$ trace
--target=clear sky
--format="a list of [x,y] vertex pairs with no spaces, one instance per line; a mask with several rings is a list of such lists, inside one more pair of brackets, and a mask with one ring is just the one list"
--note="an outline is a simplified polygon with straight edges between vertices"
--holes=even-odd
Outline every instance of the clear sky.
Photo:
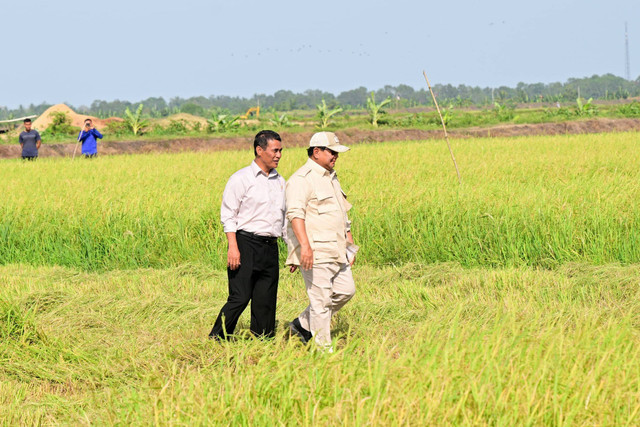
[[363,86],[374,90],[386,85],[407,84],[416,88],[423,87],[422,69],[426,70],[432,84],[465,84],[475,86],[514,86],[519,82],[565,82],[568,78],[610,73],[625,77],[624,23],[628,21],[632,80],[640,75],[640,3],[636,0],[541,0],[524,2],[513,0],[454,0],[437,2],[398,0],[380,3],[373,0],[275,1],[180,0],[176,1],[122,0],[98,1],[83,0],[33,1],[2,0],[0,7],[0,38],[3,48],[0,57],[0,105],[11,107],[43,102],[88,105],[95,99],[137,101],[151,96],[174,97],[221,95],[248,96],[285,89],[300,92],[311,88],[335,93]]

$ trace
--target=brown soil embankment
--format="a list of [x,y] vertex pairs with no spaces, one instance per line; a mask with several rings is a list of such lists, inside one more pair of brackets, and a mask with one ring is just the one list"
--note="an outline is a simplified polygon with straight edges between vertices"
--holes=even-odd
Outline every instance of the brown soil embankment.
[[[640,131],[640,119],[592,119],[594,120],[516,125],[504,125],[487,128],[475,128],[457,129],[449,131],[449,135],[453,138],[488,137],[506,137],[540,135],[582,134],[611,132]],[[99,142],[99,155],[184,152],[252,149],[252,139],[247,137],[231,137],[229,138],[190,138],[148,141],[144,140]],[[342,143],[347,144],[388,141],[419,140],[443,138],[443,133],[440,129],[427,131],[414,129],[398,130],[370,130],[349,129],[336,132]],[[43,144],[39,153],[41,157],[73,156],[75,144]],[[290,133],[280,132],[286,147],[306,146],[313,132]],[[15,158],[20,156],[20,146],[16,145],[0,145],[0,158]]]

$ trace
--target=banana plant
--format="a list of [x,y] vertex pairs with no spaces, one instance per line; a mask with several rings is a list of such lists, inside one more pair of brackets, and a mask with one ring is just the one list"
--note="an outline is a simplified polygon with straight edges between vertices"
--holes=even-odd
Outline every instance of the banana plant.
[[287,127],[291,126],[291,123],[286,113],[281,114],[283,115],[278,116],[278,114],[274,112],[273,114],[273,118],[269,120],[272,125],[279,127]]
[[584,104],[582,98],[578,97],[576,101],[576,107],[575,111],[578,116],[592,116],[597,114],[597,107],[592,104],[593,98],[589,98]]
[[322,103],[317,105],[316,106],[318,110],[317,115],[319,122],[319,127],[323,129],[328,127],[329,123],[331,117],[343,111],[342,107],[338,107],[330,111],[324,99],[322,99]]
[[443,108],[442,111],[442,121],[444,122],[445,126],[448,126],[453,117],[454,113],[453,112],[454,107],[450,104],[448,108]]
[[370,122],[374,127],[378,127],[378,121],[381,115],[385,113],[382,108],[391,102],[391,99],[389,98],[386,99],[379,104],[376,103],[375,98],[375,93],[372,91],[369,98],[367,98],[367,108],[369,112]]
[[143,104],[139,104],[139,105],[135,113],[132,113],[128,107],[126,107],[124,120],[127,127],[133,134],[135,136],[139,134],[149,124],[148,120],[142,119]]
[[511,121],[514,117],[514,109],[510,107],[505,104],[501,104],[496,101],[494,103],[494,113],[500,122]]
[[212,112],[212,118],[207,120],[210,133],[211,132],[220,132],[220,133],[232,130],[238,128],[240,125],[239,121],[239,116],[232,116],[228,114],[220,114],[216,112]]

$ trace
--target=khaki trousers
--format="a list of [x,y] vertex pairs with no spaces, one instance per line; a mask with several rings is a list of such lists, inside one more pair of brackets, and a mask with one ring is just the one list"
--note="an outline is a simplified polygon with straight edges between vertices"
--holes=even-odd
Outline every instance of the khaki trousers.
[[331,345],[330,327],[332,316],[346,304],[355,295],[355,287],[351,267],[345,263],[323,263],[314,265],[312,269],[308,270],[301,269],[309,300],[309,306],[300,314],[299,319],[301,326],[312,333],[317,344],[323,346]]

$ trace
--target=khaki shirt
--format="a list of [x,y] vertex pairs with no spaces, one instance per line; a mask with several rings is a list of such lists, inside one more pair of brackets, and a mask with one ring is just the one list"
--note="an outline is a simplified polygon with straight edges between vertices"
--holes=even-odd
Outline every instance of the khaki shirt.
[[285,191],[286,205],[286,217],[288,221],[287,232],[288,256],[286,264],[300,265],[300,245],[290,224],[294,218],[304,219],[307,236],[314,255],[314,263],[347,263],[346,248],[347,244],[346,235],[350,228],[350,223],[346,213],[353,207],[347,200],[345,194],[342,190],[335,171],[330,172],[309,158],[306,164],[294,173],[287,182]]

